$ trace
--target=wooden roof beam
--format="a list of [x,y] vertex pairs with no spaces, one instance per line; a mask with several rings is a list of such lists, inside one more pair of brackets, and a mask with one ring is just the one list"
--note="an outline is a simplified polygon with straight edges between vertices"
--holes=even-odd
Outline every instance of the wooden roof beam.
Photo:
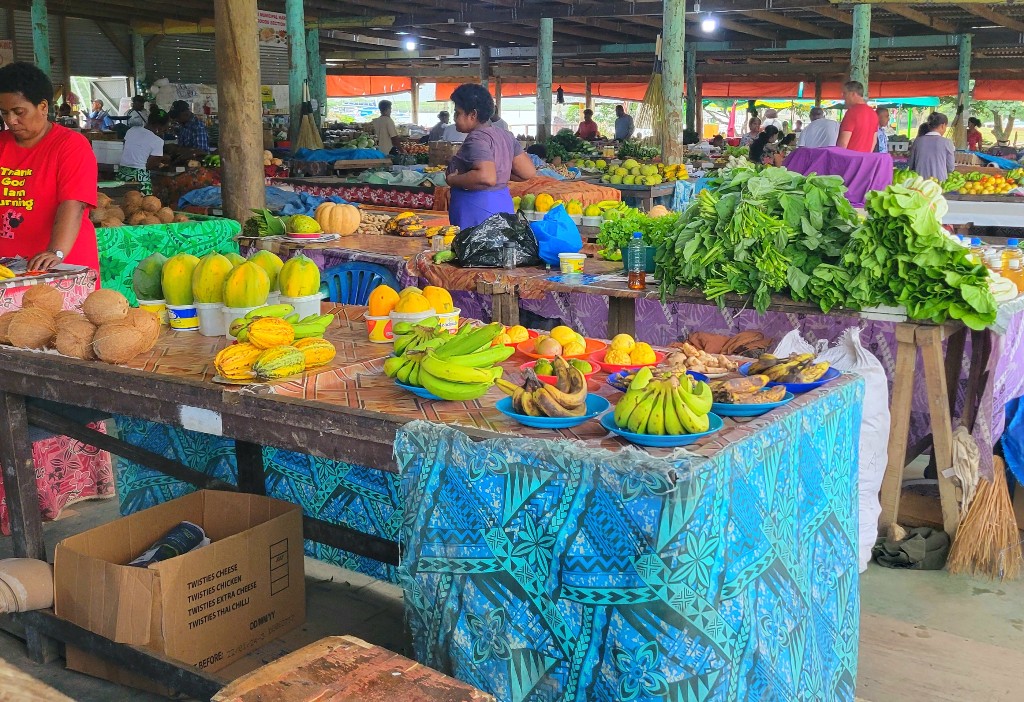
[[831,30],[794,18],[786,16],[776,11],[760,10],[749,10],[738,13],[766,23],[774,24],[808,34],[828,39],[835,39],[835,33]]
[[969,4],[965,4],[960,6],[968,12],[996,24],[1018,32],[1024,33],[1024,21],[1018,20],[1001,13],[989,6]]
[[879,5],[886,12],[897,15],[944,33],[949,34],[958,34],[958,29],[957,25],[938,18],[931,17],[925,13],[905,5],[889,4]]
[[[751,26],[747,24],[728,19],[721,16],[716,16],[719,26],[729,30],[754,36],[772,41],[776,41],[779,37],[777,33]],[[699,23],[700,19],[695,16],[692,21],[688,16],[687,20],[695,23]]]
[[[851,12],[830,6],[807,6],[807,10],[850,26],[854,25]],[[890,37],[895,35],[895,29],[890,25],[878,21],[872,16],[871,29],[872,33]]]

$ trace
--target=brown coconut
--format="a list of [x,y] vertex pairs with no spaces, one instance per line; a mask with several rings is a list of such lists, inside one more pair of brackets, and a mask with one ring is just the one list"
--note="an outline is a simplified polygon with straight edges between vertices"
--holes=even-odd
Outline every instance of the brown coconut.
[[44,309],[55,315],[63,309],[64,303],[64,295],[54,288],[47,285],[35,285],[28,288],[23,297],[22,304],[22,308],[31,308],[36,307]]
[[107,209],[99,207],[91,211],[90,216],[90,221],[94,224],[98,224],[104,220],[107,216]]
[[96,356],[93,350],[92,345],[96,328],[93,324],[83,317],[79,316],[79,319],[71,320],[60,326],[56,335],[55,346],[58,352],[66,356],[87,360],[94,360]]
[[174,223],[186,223],[190,221],[189,217],[182,213],[178,213],[174,215],[173,220]]
[[0,314],[0,344],[8,344],[10,343],[8,331],[10,325],[19,311],[14,310]]
[[97,225],[101,228],[115,228],[123,226],[124,224],[123,220],[110,218],[106,218],[101,222]]
[[128,313],[126,321],[139,331],[143,338],[144,346],[143,344],[142,352],[152,349],[159,337],[161,332],[161,324],[159,318],[154,314],[148,311],[137,308],[131,308]]
[[133,204],[140,208],[143,200],[143,196],[141,192],[137,191],[128,191],[123,198],[123,203],[126,205],[131,205]]
[[82,320],[86,320],[85,316],[80,311],[74,310],[61,310],[55,316],[55,322],[59,330],[62,325],[73,321]]
[[145,225],[157,225],[162,224],[160,219],[154,215],[150,214],[151,215],[146,216],[142,223]]
[[112,198],[101,192],[97,194],[97,208],[105,208],[109,207],[112,203]]
[[136,226],[141,225],[145,223],[147,219],[147,215],[140,210],[140,211],[130,214],[128,218],[127,223],[132,226]]
[[163,207],[157,211],[156,216],[160,221],[162,223],[172,223],[174,219],[174,212],[168,207]]
[[127,316],[129,304],[126,298],[119,292],[109,289],[99,289],[90,294],[83,303],[83,311],[90,322],[98,326],[110,322],[123,321]]
[[143,198],[141,206],[144,211],[150,213],[157,213],[162,207],[162,203],[158,197],[150,195]]
[[55,316],[43,308],[28,308],[21,310],[8,326],[7,332],[10,344],[18,348],[35,349],[43,349],[49,347],[53,342],[56,332]]
[[126,217],[125,211],[121,207],[115,206],[111,206],[106,209],[106,217],[111,219],[115,219],[119,220],[124,221]]
[[134,326],[124,323],[114,322],[101,325],[97,328],[93,340],[93,351],[99,359],[112,364],[122,364],[128,362],[141,352],[144,342],[142,335]]

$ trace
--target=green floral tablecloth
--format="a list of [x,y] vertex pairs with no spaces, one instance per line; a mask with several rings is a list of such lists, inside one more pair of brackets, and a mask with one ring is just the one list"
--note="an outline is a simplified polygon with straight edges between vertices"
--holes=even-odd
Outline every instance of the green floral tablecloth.
[[183,252],[201,256],[212,251],[223,253],[239,251],[235,238],[241,231],[240,224],[235,220],[220,218],[189,215],[192,221],[185,223],[104,228],[97,228],[97,237],[100,261],[101,287],[121,291],[133,305],[137,302],[132,287],[132,277],[135,267],[146,257],[158,251],[168,257]]

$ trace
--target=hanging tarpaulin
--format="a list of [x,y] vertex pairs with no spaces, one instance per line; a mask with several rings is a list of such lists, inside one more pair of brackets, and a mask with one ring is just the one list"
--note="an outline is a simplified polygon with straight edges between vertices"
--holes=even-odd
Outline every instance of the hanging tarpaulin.
[[355,76],[327,75],[327,97],[336,98],[386,95],[411,91],[411,78],[380,76]]

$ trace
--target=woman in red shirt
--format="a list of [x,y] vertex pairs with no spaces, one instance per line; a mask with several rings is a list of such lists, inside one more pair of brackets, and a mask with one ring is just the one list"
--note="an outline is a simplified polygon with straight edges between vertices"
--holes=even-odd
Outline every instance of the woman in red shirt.
[[593,115],[593,110],[589,109],[585,109],[583,114],[584,118],[579,125],[576,136],[585,140],[595,140],[599,138],[599,132],[597,123],[592,119]]
[[973,151],[980,151],[982,143],[982,135],[979,129],[982,125],[981,121],[975,117],[968,118],[968,129],[966,134],[966,138],[968,146],[968,150]]
[[7,128],[0,134],[0,257],[22,256],[29,259],[29,270],[47,270],[62,262],[99,269],[96,231],[88,217],[89,210],[96,207],[97,189],[97,162],[88,139],[78,133],[48,121],[48,109],[53,90],[50,80],[40,69],[30,63],[12,63],[0,69],[0,114]]

